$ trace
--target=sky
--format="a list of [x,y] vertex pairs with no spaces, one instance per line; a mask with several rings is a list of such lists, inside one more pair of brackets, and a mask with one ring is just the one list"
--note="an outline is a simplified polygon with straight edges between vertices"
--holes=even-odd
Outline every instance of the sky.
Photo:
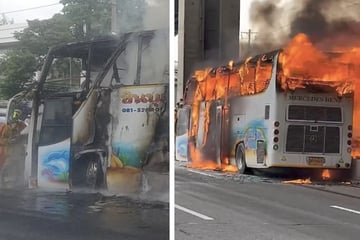
[[[62,8],[63,4],[60,4],[58,0],[0,0],[0,14],[5,13],[6,18],[9,20],[13,19],[15,23],[24,23],[28,20],[39,19],[41,20],[50,18],[56,13],[60,12]],[[13,11],[22,10],[27,9],[26,11],[12,12]],[[37,7],[42,7],[35,9],[30,9],[28,8],[35,8]],[[52,6],[46,6],[48,5],[54,5]]]
[[[62,5],[58,3],[60,1],[56,0],[0,0],[0,14],[5,12],[8,19],[13,19],[17,23],[25,23],[27,19],[31,20],[36,19],[45,19],[50,18],[56,13],[60,12],[62,8]],[[240,31],[247,31],[249,28],[249,20],[248,13],[250,4],[252,0],[241,0],[241,10],[240,17],[241,15],[240,24]],[[9,12],[31,8],[35,8],[38,7],[42,7],[37,9],[30,9],[26,11],[15,12],[11,13],[6,13]],[[49,5],[55,4],[57,3],[59,4],[51,6],[46,6]]]
[[241,0],[240,3],[240,31],[246,31],[250,28],[249,17],[249,11],[252,0]]

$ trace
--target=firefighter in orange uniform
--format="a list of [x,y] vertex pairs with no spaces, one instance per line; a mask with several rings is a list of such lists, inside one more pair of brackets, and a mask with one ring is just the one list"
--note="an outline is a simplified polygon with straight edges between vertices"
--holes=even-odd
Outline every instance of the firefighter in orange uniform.
[[10,174],[9,171],[16,175],[14,177],[16,178],[17,173],[16,168],[17,164],[16,163],[18,159],[16,159],[19,153],[24,150],[22,144],[17,141],[20,137],[20,132],[27,126],[24,122],[20,120],[21,112],[20,110],[15,110],[10,123],[6,124],[2,124],[0,127],[0,179],[1,185],[4,185],[5,178]]

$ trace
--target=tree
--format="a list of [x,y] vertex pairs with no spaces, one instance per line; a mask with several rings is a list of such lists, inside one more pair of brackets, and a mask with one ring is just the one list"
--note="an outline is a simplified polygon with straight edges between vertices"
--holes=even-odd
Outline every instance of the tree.
[[79,40],[88,39],[98,35],[107,35],[110,33],[111,21],[111,14],[112,0],[63,0],[59,1],[64,5],[63,11],[64,15],[67,19],[73,23],[72,27],[74,36]]
[[[28,27],[21,32],[15,33],[15,38],[19,40],[17,48],[7,52],[0,62],[0,73],[1,79],[0,88],[0,98],[8,98],[25,88],[27,83],[33,81],[34,72],[40,70],[49,47],[67,42],[87,40],[100,35],[109,35],[111,30],[111,13],[113,0],[62,0],[60,1],[64,6],[61,14],[54,15],[51,19],[43,20],[36,20],[28,21]],[[138,30],[142,29],[143,17],[145,13],[146,4],[146,0],[116,0],[118,14],[120,21],[118,25],[122,30],[121,32]]]
[[106,35],[111,34],[112,8],[116,6],[118,32],[125,32],[141,30],[143,26],[143,19],[146,10],[147,4],[146,0],[73,0],[62,0],[61,3],[64,4],[63,12],[74,24],[75,35],[79,39],[83,38],[88,39],[100,35]]
[[[21,32],[15,33],[15,38],[19,40],[17,48],[8,51],[0,61],[0,98],[7,99],[26,88],[27,84],[34,81],[34,73],[40,70],[44,61],[44,57],[51,46],[57,45],[62,43],[83,40],[97,34],[102,34],[105,32],[97,31],[96,33],[90,32],[85,36],[79,29],[83,19],[88,19],[95,20],[99,14],[95,14],[90,17],[88,16],[93,10],[100,11],[101,7],[92,8],[91,6],[96,0],[86,1],[88,0],[74,0],[72,1],[64,0],[64,5],[63,14],[56,14],[51,19],[43,20],[36,20],[28,21],[28,27]],[[105,20],[102,22],[96,21],[100,24],[94,29],[104,29],[109,28],[109,23]],[[93,9],[86,11],[84,9]]]
[[117,17],[118,22],[117,23],[118,29],[120,33],[132,31],[138,31],[143,29],[143,22],[144,16],[146,13],[147,4],[146,0],[116,0],[117,2],[117,11],[118,19]]
[[27,84],[33,81],[34,74],[36,70],[36,59],[35,55],[31,53],[26,49],[15,49],[8,52],[5,57],[0,60],[0,67],[1,75],[6,77],[1,77],[0,88],[0,94],[4,99],[8,99],[17,93],[25,89]]
[[45,56],[50,46],[56,45],[64,42],[75,41],[76,39],[73,35],[70,28],[71,22],[61,14],[57,14],[53,18],[46,20],[38,20],[28,21],[28,27],[21,32],[15,33],[15,38],[19,40],[17,47],[6,52],[0,61],[0,98],[7,99],[26,88],[27,84],[34,81],[34,73],[41,69]]
[[51,19],[43,20],[36,20],[28,21],[28,27],[21,32],[15,33],[15,38],[19,40],[19,46],[26,49],[33,54],[40,56],[44,56],[47,52],[50,47],[61,43],[74,41],[78,40],[70,29],[73,24],[68,18],[60,14],[55,14]]

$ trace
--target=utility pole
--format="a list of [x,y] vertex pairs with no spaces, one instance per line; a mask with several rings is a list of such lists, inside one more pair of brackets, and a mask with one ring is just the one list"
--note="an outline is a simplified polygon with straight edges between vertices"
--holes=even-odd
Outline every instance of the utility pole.
[[[257,32],[250,31],[252,30],[250,29],[246,32],[241,32],[241,39],[247,38],[248,39],[247,50],[247,54],[249,54],[251,49],[251,43],[252,35],[255,35],[259,33]],[[247,37],[243,37],[243,35],[247,35]]]
[[113,34],[117,34],[119,32],[117,28],[117,0],[112,0],[112,8],[111,25],[111,31]]

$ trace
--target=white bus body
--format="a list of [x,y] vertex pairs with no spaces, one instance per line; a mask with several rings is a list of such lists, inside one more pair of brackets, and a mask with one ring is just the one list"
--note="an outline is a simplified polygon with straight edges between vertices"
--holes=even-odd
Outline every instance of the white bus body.
[[[328,168],[349,169],[351,165],[352,116],[353,98],[349,96],[339,97],[335,91],[327,91],[317,92],[309,88],[284,91],[277,84],[277,55],[275,55],[270,82],[265,90],[260,93],[251,95],[230,97],[226,99],[219,99],[200,103],[197,134],[194,139],[188,138],[188,145],[193,144],[202,154],[206,160],[210,159],[220,164],[228,164],[237,165],[241,173],[246,167],[253,168],[287,167],[306,168]],[[210,104],[210,122],[207,131],[204,131],[205,125],[203,115],[207,104]],[[204,132],[207,132],[206,143],[204,144]],[[192,161],[189,152],[186,159]]]
[[305,90],[297,90],[293,92],[276,92],[275,81],[272,80],[268,89],[264,92],[256,95],[237,97],[230,100],[230,131],[231,135],[230,146],[232,146],[231,162],[236,163],[239,159],[235,158],[236,148],[242,144],[245,151],[245,158],[247,167],[254,168],[282,167],[319,168],[349,168],[351,164],[351,148],[352,98],[346,97],[338,98],[336,94],[314,94]]

